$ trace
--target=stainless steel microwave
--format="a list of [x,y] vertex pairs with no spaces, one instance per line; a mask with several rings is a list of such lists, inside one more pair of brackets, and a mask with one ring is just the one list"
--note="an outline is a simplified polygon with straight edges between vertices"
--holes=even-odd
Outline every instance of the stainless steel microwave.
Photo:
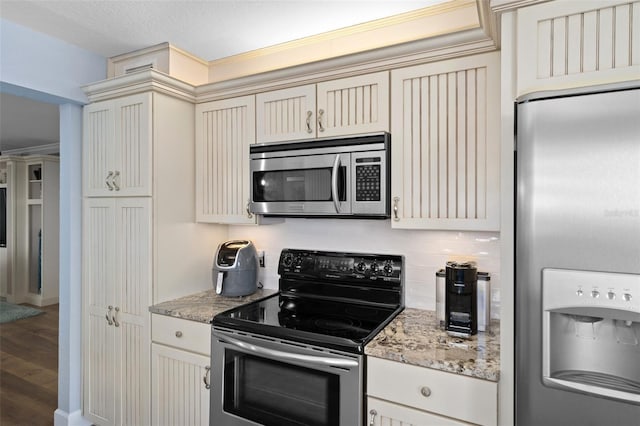
[[250,147],[251,200],[250,209],[253,213],[268,216],[305,217],[390,218],[390,134],[386,132],[340,138],[318,139],[294,142],[259,144]]

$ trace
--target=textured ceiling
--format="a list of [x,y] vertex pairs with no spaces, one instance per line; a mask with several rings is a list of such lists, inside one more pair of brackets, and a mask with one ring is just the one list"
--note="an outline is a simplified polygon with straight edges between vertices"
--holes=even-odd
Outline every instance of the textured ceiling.
[[2,18],[50,35],[107,57],[118,55],[164,42],[168,42],[207,61],[229,56],[341,28],[430,6],[443,0],[208,0],[159,0],[149,1],[77,0],[73,1],[51,0],[0,0],[0,13]]
[[[109,0],[0,0],[0,17],[107,57],[115,56],[164,42],[168,42],[207,61],[213,60],[381,18],[427,7],[447,0],[179,0],[131,0],[127,1]],[[37,102],[2,94],[0,98],[0,152],[27,146],[55,143],[59,138],[57,106]]]

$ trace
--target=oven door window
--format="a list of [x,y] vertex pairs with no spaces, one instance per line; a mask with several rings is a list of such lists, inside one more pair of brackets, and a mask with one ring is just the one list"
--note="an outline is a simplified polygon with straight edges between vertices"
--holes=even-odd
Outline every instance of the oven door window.
[[225,411],[246,419],[268,426],[284,426],[295,425],[326,426],[339,424],[339,411],[340,379],[339,375],[254,356],[226,348],[225,355],[223,407]]
[[[320,201],[332,201],[332,167],[319,168],[257,171],[253,171],[253,202],[297,202]],[[346,167],[342,166],[338,168],[338,201],[346,201]]]

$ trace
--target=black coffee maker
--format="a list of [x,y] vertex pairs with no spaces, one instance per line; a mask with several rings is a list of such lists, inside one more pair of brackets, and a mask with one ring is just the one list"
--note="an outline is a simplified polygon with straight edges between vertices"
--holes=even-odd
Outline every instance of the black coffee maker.
[[445,317],[445,328],[449,334],[460,337],[468,337],[477,333],[477,268],[474,262],[447,262],[446,269]]

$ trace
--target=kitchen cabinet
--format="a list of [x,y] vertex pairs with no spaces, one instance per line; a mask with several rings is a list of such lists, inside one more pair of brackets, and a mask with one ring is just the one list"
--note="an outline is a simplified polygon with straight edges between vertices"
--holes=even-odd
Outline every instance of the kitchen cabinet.
[[59,283],[59,158],[55,156],[37,155],[19,157],[0,157],[0,167],[2,175],[0,186],[6,188],[6,244],[2,249],[6,254],[6,266],[2,269],[3,279],[2,296],[14,303],[28,303],[38,306],[43,306],[58,303]]
[[97,424],[149,424],[149,370],[150,348],[148,307],[151,303],[152,258],[151,235],[152,220],[151,199],[146,197],[114,198],[86,198],[84,202],[83,225],[83,293],[84,307],[83,342],[84,416]]
[[210,372],[210,342],[211,328],[209,324],[152,314],[152,425],[209,426]]
[[392,228],[499,231],[500,189],[499,175],[500,121],[500,80],[499,53],[494,52],[393,70],[391,74],[392,136]]
[[557,1],[517,9],[517,68],[517,94],[521,95],[535,91],[571,88],[619,81],[636,80],[640,74],[640,37],[637,32],[640,27],[640,1],[616,0],[597,0],[585,2],[575,2]]
[[370,425],[378,426],[397,425],[454,425],[481,424],[487,426],[497,425],[497,412],[498,383],[460,375],[372,357],[367,357],[367,417]]
[[255,96],[247,96],[200,104],[196,105],[196,221],[203,222],[234,224],[256,224],[256,218],[249,210],[248,206],[250,198],[249,165],[249,145],[255,143]]
[[84,131],[83,170],[84,196],[152,196],[151,168],[152,150],[152,93],[143,93],[95,103],[86,106],[84,110]]
[[328,81],[312,85],[301,86],[256,94],[256,123],[258,143],[295,140],[373,132],[389,130],[389,74],[387,71]]
[[[122,181],[112,181],[121,188],[95,190],[86,187],[83,202],[83,256],[82,260],[83,316],[83,415],[97,425],[151,424],[151,332],[149,306],[211,288],[211,253],[219,241],[226,239],[226,228],[195,223],[195,173],[187,173],[194,170],[195,157],[194,104],[190,86],[156,71],[148,70],[102,82],[84,87],[90,99],[97,97],[100,101],[85,107],[85,144],[90,152],[98,152],[124,122],[144,123],[145,132],[138,124],[129,126],[125,134],[140,147],[144,139],[145,148],[127,150],[127,162],[121,174]],[[144,183],[127,192],[132,196],[122,197],[129,172],[133,175],[140,174],[134,181]],[[83,168],[85,173],[92,173],[94,156],[85,151]],[[146,86],[149,92],[128,94]]]

